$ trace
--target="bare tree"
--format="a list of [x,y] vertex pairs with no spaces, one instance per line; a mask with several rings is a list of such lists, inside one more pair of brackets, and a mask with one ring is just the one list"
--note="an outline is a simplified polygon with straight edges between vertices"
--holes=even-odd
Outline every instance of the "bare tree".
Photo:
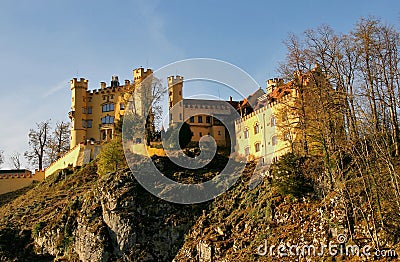
[[39,170],[42,170],[44,166],[44,162],[46,153],[46,149],[49,142],[50,134],[49,135],[50,129],[50,121],[48,120],[40,123],[36,123],[36,129],[30,129],[29,135],[29,145],[30,149],[23,154],[32,165],[37,165]]
[[10,157],[10,162],[14,169],[20,169],[21,167],[21,154],[17,152],[14,152]]
[[49,139],[47,147],[47,158],[48,164],[49,164],[55,161],[64,155],[69,149],[70,131],[69,124],[62,121],[58,123],[57,123],[53,132]]

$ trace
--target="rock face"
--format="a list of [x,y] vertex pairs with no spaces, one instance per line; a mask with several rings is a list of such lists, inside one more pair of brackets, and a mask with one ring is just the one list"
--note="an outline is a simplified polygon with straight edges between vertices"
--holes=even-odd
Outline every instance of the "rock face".
[[[77,211],[74,217],[75,221],[70,226],[72,240],[68,247],[71,253],[75,253],[78,259],[82,261],[111,261],[118,259],[125,261],[165,261],[172,260],[182,244],[184,235],[195,221],[197,211],[195,207],[172,204],[155,197],[140,187],[130,172],[126,171],[103,177],[97,181],[92,190],[88,191],[84,196],[77,200]],[[51,232],[38,235],[35,239],[36,249],[54,256],[59,256],[67,252],[65,248],[60,250],[59,245],[60,232]],[[66,239],[66,235],[60,237]]]
[[[96,167],[93,163],[72,174],[65,176],[56,176],[45,181],[4,206],[0,207],[0,261],[52,261],[56,259],[72,261],[255,261],[312,261],[315,257],[309,257],[299,254],[281,257],[276,254],[267,253],[261,256],[258,251],[264,251],[264,245],[296,245],[300,247],[311,245],[318,247],[331,243],[338,244],[339,235],[345,235],[349,244],[362,246],[369,245],[374,246],[373,229],[357,216],[341,191],[333,191],[322,198],[309,196],[298,198],[281,196],[273,185],[266,178],[256,188],[249,188],[250,179],[254,166],[249,165],[241,178],[232,188],[212,201],[204,204],[190,205],[181,205],[169,203],[154,196],[141,187],[129,170],[125,170],[99,177],[96,173]],[[400,238],[398,228],[390,234],[377,227],[380,247],[387,249],[397,249]],[[168,169],[171,175],[186,181],[195,175],[171,168],[170,163],[157,159],[156,164],[161,168]],[[215,172],[207,168],[206,178],[214,177]],[[330,260],[330,253],[323,253],[321,260]],[[336,256],[340,260],[355,258]],[[202,180],[197,176],[195,181]]]

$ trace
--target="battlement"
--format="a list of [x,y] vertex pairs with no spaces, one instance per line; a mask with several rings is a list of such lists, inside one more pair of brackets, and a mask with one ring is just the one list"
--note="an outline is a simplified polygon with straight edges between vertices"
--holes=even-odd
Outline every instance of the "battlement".
[[141,79],[143,80],[146,77],[152,74],[153,72],[152,70],[148,68],[149,69],[145,69],[141,67],[140,68],[134,69],[133,72],[134,77],[134,81]]
[[169,76],[168,79],[168,85],[171,86],[178,84],[179,84],[183,83],[184,79],[184,77],[177,75],[175,76]]
[[80,78],[79,80],[76,78],[72,78],[74,79],[70,80],[71,89],[74,88],[86,88],[87,90],[88,84],[88,80],[84,78]]
[[277,87],[284,84],[284,80],[279,78],[274,78],[272,79],[268,79],[267,82],[267,93],[270,93]]

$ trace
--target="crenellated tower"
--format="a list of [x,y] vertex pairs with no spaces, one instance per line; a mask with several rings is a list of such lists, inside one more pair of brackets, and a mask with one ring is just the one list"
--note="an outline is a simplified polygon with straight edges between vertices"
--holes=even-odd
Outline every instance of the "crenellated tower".
[[70,86],[72,95],[71,107],[71,111],[69,112],[69,116],[71,120],[71,133],[70,148],[74,148],[73,147],[86,139],[86,127],[84,124],[86,120],[86,113],[85,111],[87,107],[87,96],[88,84],[88,80],[81,77],[79,81],[77,78],[73,78],[70,82]]
[[171,76],[169,77],[168,77],[169,107],[169,111],[170,115],[169,118],[170,122],[169,123],[170,125],[176,123],[182,122],[183,120],[183,108],[182,101],[183,95],[182,97],[183,81],[184,81],[182,76]]
[[279,78],[273,78],[275,79],[271,79],[267,80],[267,94],[269,94],[275,89],[279,86],[284,84],[284,80]]
[[141,116],[143,116],[147,113],[151,106],[152,98],[152,87],[153,77],[152,73],[153,73],[151,69],[138,68],[133,70],[134,82],[135,93],[134,94],[134,102],[136,113]]

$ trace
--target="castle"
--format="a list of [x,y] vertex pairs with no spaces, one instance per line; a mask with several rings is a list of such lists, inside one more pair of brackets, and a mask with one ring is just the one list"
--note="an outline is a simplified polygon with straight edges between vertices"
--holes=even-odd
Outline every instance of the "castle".
[[[169,126],[185,122],[189,125],[193,135],[191,141],[197,143],[205,135],[212,136],[219,147],[227,147],[233,143],[235,154],[251,159],[258,160],[263,165],[268,165],[286,153],[292,151],[297,140],[297,133],[299,118],[290,108],[296,108],[296,101],[299,97],[299,91],[294,80],[286,83],[281,79],[268,79],[265,91],[261,88],[241,101],[233,101],[231,96],[228,101],[217,100],[187,99],[182,96],[184,80],[183,76],[171,76],[167,78],[168,84],[168,94]],[[70,82],[71,96],[71,110],[68,114],[71,120],[70,150],[63,156],[49,166],[44,170],[36,170],[35,175],[23,170],[5,170],[0,175],[0,194],[16,190],[28,185],[34,180],[42,180],[59,170],[69,167],[78,167],[88,163],[94,159],[100,151],[103,142],[111,140],[117,132],[118,125],[125,113],[129,102],[133,102],[133,106],[136,114],[142,117],[147,115],[149,107],[146,103],[152,96],[152,90],[143,80],[153,81],[153,73],[151,69],[138,68],[133,70],[133,81],[127,80],[121,85],[117,76],[113,76],[109,87],[105,82],[101,82],[99,89],[89,90],[88,80],[83,78],[73,78]],[[318,82],[322,83],[327,80],[317,64],[315,68],[305,73],[297,72],[294,77],[301,78],[304,86],[314,85]],[[144,149],[143,154],[163,154],[164,150],[155,148],[150,149],[142,140],[133,142]],[[146,129],[154,132],[153,116],[150,112],[146,124]],[[228,134],[226,125],[233,125],[235,132],[234,136]],[[132,100],[130,94],[136,89]]]
[[[88,80],[82,78],[79,80],[75,78],[70,81],[70,86],[72,94],[71,107],[69,114],[71,121],[71,136],[70,147],[71,149],[81,143],[99,144],[102,142],[112,139],[116,131],[116,124],[124,114],[129,96],[129,92],[142,83],[143,80],[152,75],[152,69],[137,68],[133,72],[133,83],[129,80],[125,80],[123,85],[119,84],[118,76],[113,76],[109,87],[105,82],[100,82],[100,89],[88,90]],[[141,115],[145,114],[143,107],[139,102],[144,100],[141,96],[151,96],[143,92],[135,99],[135,106],[137,110]],[[144,89],[150,92],[152,90]]]
[[[167,78],[168,86],[169,126],[184,122],[188,123],[193,134],[191,142],[198,142],[205,135],[212,136],[218,146],[225,147],[233,143],[237,154],[253,159],[260,159],[263,164],[267,164],[289,150],[288,136],[295,136],[294,132],[287,134],[282,138],[278,133],[282,131],[277,126],[277,115],[296,94],[296,89],[292,88],[290,83],[286,84],[280,79],[271,79],[267,81],[266,92],[261,88],[241,101],[233,101],[231,97],[228,101],[195,99],[184,99],[183,94],[184,77],[180,76],[171,76]],[[70,81],[70,87],[72,92],[70,117],[71,121],[71,132],[70,151],[65,155],[47,168],[45,172],[46,177],[58,170],[71,166],[80,166],[93,160],[99,152],[102,143],[111,140],[115,134],[118,122],[124,115],[130,95],[147,77],[151,78],[153,73],[151,69],[138,68],[133,70],[133,81],[125,80],[123,85],[120,84],[117,76],[113,76],[109,86],[104,82],[100,82],[100,89],[88,90],[88,80],[83,78],[79,80],[75,78]],[[145,107],[142,103],[152,95],[148,86],[135,93],[133,100],[136,113],[145,117]],[[234,136],[227,134],[226,124],[234,126],[235,132]],[[225,124],[221,119],[229,119]],[[134,143],[144,144],[141,140]],[[232,119],[232,114],[238,117]],[[147,128],[151,128],[150,124]]]

